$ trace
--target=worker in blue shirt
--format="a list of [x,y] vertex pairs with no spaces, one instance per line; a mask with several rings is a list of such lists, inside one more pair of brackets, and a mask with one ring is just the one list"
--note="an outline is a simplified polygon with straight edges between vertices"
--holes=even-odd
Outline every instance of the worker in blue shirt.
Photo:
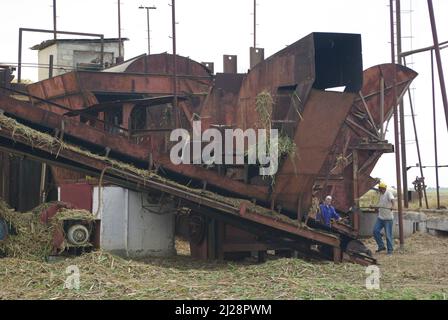
[[332,202],[332,197],[328,195],[325,199],[324,203],[321,203],[319,212],[317,213],[316,220],[329,227],[331,227],[331,220],[333,219],[339,221],[341,218],[337,213],[335,209],[331,204]]

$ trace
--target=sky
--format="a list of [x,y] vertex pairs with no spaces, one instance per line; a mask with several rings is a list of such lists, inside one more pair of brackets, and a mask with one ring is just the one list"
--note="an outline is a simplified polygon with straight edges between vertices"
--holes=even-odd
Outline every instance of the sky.
[[[257,46],[265,49],[265,58],[312,32],[341,32],[362,34],[364,69],[378,64],[390,62],[389,0],[257,0]],[[176,13],[177,53],[197,61],[215,62],[215,72],[222,72],[222,54],[238,54],[238,72],[246,72],[249,67],[249,47],[253,45],[253,0],[176,0]],[[140,5],[158,7],[150,11],[151,53],[172,52],[171,25],[171,0],[121,0],[122,37],[131,39],[125,43],[125,59],[145,53],[147,48],[146,10],[138,9]],[[17,63],[18,27],[53,29],[52,0],[0,0],[0,63]],[[117,0],[57,0],[57,30],[96,33],[102,33],[107,37],[118,37]],[[434,166],[434,143],[433,139],[430,53],[414,55],[409,61],[409,66],[420,74],[411,86],[423,166]],[[402,16],[403,52],[432,45],[432,37],[426,0],[401,0]],[[438,132],[439,164],[448,166],[448,149],[446,143],[448,136],[438,79],[436,74],[436,109]],[[391,186],[395,186],[395,154],[388,154],[382,156],[371,176],[382,179]],[[405,105],[406,143],[408,166],[418,163],[415,140],[408,100],[406,98]],[[440,42],[448,40],[448,19],[443,19],[448,9],[448,0],[433,0]],[[53,36],[48,34],[25,33],[23,41],[23,62],[37,63],[37,52],[27,49],[34,45]],[[429,168],[424,171],[428,187],[435,187],[435,169]],[[24,68],[23,79],[37,80],[37,68]],[[440,168],[440,185],[448,188],[448,168]],[[419,169],[413,168],[408,171],[409,186],[419,173]],[[448,49],[442,52],[443,69],[448,71]],[[394,142],[393,125],[389,125],[386,137],[390,142]]]

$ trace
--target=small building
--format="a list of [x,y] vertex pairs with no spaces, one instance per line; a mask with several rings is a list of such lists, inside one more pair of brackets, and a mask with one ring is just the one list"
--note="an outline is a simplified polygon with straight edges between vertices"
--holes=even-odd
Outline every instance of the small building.
[[[101,39],[53,39],[47,40],[30,48],[33,50],[38,50],[38,63],[40,67],[38,73],[38,80],[40,81],[49,78],[49,67],[50,56],[53,56],[53,77],[74,70],[100,70],[104,67],[101,64]],[[118,38],[104,38],[103,62],[105,67],[116,64],[119,56],[119,48],[120,42]],[[124,41],[129,40],[126,38],[122,38],[121,47],[121,53],[124,57]]]

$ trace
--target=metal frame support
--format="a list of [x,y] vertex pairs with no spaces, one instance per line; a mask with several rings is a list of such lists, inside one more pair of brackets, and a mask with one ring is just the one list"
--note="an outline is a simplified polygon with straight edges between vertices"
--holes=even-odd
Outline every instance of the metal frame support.
[[179,127],[180,125],[180,117],[179,112],[177,108],[178,104],[177,87],[177,73],[176,42],[176,21],[175,4],[175,0],[171,0],[172,14],[172,36],[173,58],[173,95],[174,97],[173,102],[176,114],[176,122],[177,120],[176,126]]
[[[405,120],[404,111],[404,101],[400,100],[399,106],[400,126],[401,153],[402,173],[403,198],[404,202],[404,207],[407,208],[409,207],[408,194],[408,188],[407,169],[406,139]],[[402,59],[401,55],[402,49],[402,43],[401,20],[401,5],[400,0],[396,0],[396,11],[395,9],[396,17],[396,28],[397,50],[397,63],[402,65]]]
[[442,95],[442,100],[444,108],[447,128],[448,130],[448,99],[447,95],[443,69],[439,43],[437,29],[434,12],[432,0],[427,0],[432,32],[434,44],[434,49],[437,65],[439,77],[441,93]]
[[[424,179],[423,167],[421,157],[420,146],[418,137],[414,111],[412,99],[410,89],[407,90],[408,93],[411,116],[413,124],[414,133],[418,158],[420,171],[420,176]],[[427,195],[426,188],[423,189],[425,200],[425,204],[427,209],[429,209],[429,207]],[[403,60],[406,67],[406,58],[403,58]],[[403,169],[407,171],[408,171],[408,167],[407,167]]]
[[101,53],[100,62],[103,67],[104,65],[104,35],[102,34],[85,33],[79,32],[61,31],[41,29],[27,28],[19,28],[19,37],[18,54],[17,83],[21,83],[21,79],[22,57],[22,36],[23,32],[51,33],[60,34],[75,35],[95,37],[99,37],[101,42]]
[[254,10],[254,14],[253,12],[254,17],[253,22],[253,36],[254,46],[252,47],[257,48],[256,39],[256,24],[257,26],[256,21],[257,21],[256,18],[256,0],[254,0],[253,4]]
[[[397,90],[396,69],[394,73],[393,93],[393,103],[394,125],[395,147],[396,169],[397,196],[398,208],[399,235],[400,239],[400,245],[401,249],[404,245],[403,224],[402,192],[401,169],[400,156],[400,152],[399,117],[397,103]],[[395,44],[394,21],[394,1],[390,0],[390,21],[391,43],[391,60],[395,65]]]
[[380,88],[381,92],[380,93],[380,126],[381,124],[380,131],[380,136],[383,141],[385,138],[384,118],[384,114],[385,96],[385,82],[383,76],[381,76],[380,83]]
[[51,78],[53,77],[54,59],[54,56],[53,55],[49,55],[49,70],[48,77]]
[[[431,52],[431,71],[432,87],[433,121],[434,143],[435,168],[436,180],[437,207],[437,209],[440,209],[440,194],[439,173],[438,155],[437,134],[437,130],[436,111],[435,88],[435,83],[434,60],[434,53],[432,49]],[[425,190],[425,197],[426,195],[426,188]]]

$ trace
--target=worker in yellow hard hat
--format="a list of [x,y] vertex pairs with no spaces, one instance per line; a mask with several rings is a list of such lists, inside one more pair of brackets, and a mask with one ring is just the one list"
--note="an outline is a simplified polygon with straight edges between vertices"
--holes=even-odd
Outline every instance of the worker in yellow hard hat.
[[380,182],[378,188],[380,189],[387,190],[387,186],[384,182]]
[[394,216],[392,210],[394,203],[395,198],[391,191],[387,190],[387,186],[384,182],[380,182],[378,187],[380,194],[378,205],[376,207],[378,210],[378,216],[373,232],[374,237],[378,246],[377,253],[386,250],[384,243],[382,238],[381,231],[384,227],[386,237],[387,247],[387,254],[389,255],[393,253],[393,222]]

